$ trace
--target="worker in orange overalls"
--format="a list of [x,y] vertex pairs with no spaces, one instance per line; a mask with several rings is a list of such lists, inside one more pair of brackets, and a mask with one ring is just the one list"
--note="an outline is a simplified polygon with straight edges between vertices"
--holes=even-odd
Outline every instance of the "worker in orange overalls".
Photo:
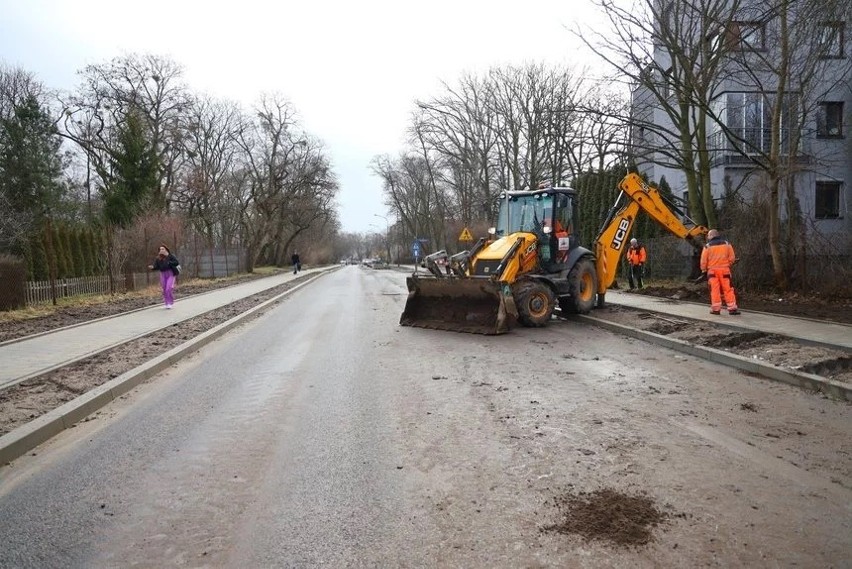
[[634,283],[641,289],[643,288],[643,279],[644,265],[647,259],[647,254],[644,245],[640,244],[636,238],[630,239],[630,245],[627,252],[628,270],[628,278],[629,286],[632,291],[635,288]]
[[711,314],[720,315],[723,295],[729,315],[740,315],[738,308],[734,291],[731,281],[731,266],[737,261],[733,247],[728,242],[721,238],[719,231],[712,228],[707,235],[708,241],[701,253],[700,267],[707,277],[710,291],[711,303]]

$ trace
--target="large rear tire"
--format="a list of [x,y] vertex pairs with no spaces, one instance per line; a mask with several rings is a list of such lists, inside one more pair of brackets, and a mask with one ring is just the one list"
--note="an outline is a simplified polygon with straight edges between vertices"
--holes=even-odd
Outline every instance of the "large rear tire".
[[593,261],[586,257],[579,260],[571,270],[567,276],[570,297],[559,298],[560,309],[565,313],[574,314],[587,314],[594,308],[598,284],[597,275]]
[[518,313],[518,320],[526,327],[544,327],[551,318],[556,306],[556,296],[552,289],[544,283],[533,280],[525,280],[513,286],[513,295]]

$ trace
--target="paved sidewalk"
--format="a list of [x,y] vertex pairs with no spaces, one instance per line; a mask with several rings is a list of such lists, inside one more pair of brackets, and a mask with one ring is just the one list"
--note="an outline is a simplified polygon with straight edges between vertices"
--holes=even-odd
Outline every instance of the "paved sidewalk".
[[[0,389],[58,367],[145,335],[295,279],[297,275],[286,273],[263,278],[181,299],[178,286],[177,299],[173,309],[167,310],[162,304],[120,315],[86,323],[0,346]],[[338,267],[325,267],[300,271],[299,276],[321,273]]]
[[[616,304],[634,308],[722,324],[752,330],[782,335],[852,351],[852,326],[847,325],[788,316],[781,316],[760,312],[752,312],[743,308],[741,316],[729,316],[724,309],[719,316],[709,314],[709,305],[612,290],[606,293],[606,303]],[[589,315],[594,316],[594,311]]]

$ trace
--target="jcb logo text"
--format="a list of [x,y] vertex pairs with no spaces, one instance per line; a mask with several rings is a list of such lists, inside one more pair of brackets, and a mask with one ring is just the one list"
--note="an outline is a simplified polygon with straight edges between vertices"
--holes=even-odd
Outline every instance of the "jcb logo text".
[[616,232],[611,244],[611,248],[615,250],[619,250],[622,248],[624,240],[630,227],[630,223],[629,219],[625,218],[620,221]]

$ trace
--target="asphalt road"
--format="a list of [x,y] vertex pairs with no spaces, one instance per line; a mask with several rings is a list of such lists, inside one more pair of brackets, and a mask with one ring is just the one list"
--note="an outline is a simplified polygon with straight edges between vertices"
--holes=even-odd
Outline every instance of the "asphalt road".
[[[0,567],[468,567],[843,566],[852,550],[852,415],[849,405],[780,385],[576,322],[556,321],[542,330],[519,329],[498,338],[397,327],[405,297],[404,274],[353,266],[337,271],[294,293],[267,315],[240,328],[56,438],[0,472]],[[649,545],[627,549],[546,530],[560,519],[560,496],[603,488],[650,496],[668,517]]]

